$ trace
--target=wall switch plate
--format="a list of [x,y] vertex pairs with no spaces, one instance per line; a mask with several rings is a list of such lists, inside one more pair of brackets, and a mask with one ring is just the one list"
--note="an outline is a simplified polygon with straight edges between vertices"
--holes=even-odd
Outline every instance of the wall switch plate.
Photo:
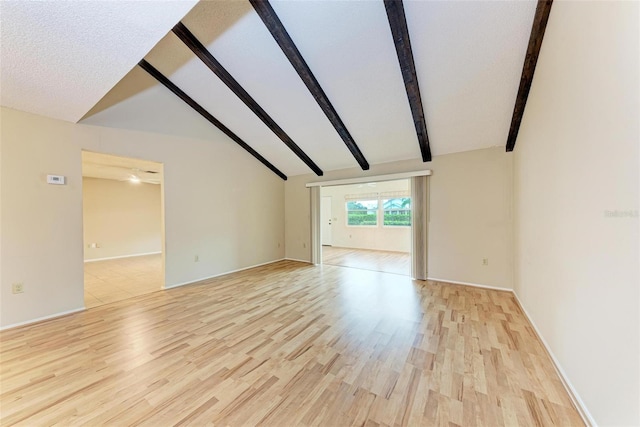
[[15,294],[23,293],[24,291],[24,284],[20,282],[21,283],[14,283],[12,286],[12,293]]
[[483,258],[482,261],[482,265],[484,266],[488,266],[489,263],[488,258]]
[[194,260],[194,262],[199,262],[199,255],[195,255]]

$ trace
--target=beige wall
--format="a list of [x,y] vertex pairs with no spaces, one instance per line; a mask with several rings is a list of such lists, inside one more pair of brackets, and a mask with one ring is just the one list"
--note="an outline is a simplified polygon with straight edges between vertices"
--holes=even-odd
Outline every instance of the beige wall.
[[[82,178],[84,259],[89,260],[152,253],[162,251],[161,201],[161,186],[152,184],[91,178]],[[97,243],[98,248],[91,248],[90,243]]]
[[[639,85],[638,2],[555,2],[553,7],[516,147],[514,168],[516,273],[515,291],[580,397],[597,423],[602,426],[640,425],[639,366],[639,229],[638,225]],[[634,216],[610,217],[608,211],[630,212]]]
[[[332,246],[337,247],[368,249],[402,252],[411,252],[411,227],[384,227],[380,215],[378,227],[347,226],[345,195],[368,194],[395,191],[405,191],[410,195],[409,184],[409,179],[397,181],[379,182],[373,187],[363,184],[344,185],[321,188],[321,196],[332,197]],[[322,228],[326,225],[323,217]]]
[[[2,155],[0,243],[2,247],[0,302],[0,325],[6,326],[83,307],[83,260],[81,149],[156,161],[164,164],[165,242],[165,284],[170,286],[282,258],[284,254],[283,204],[284,185],[282,180],[225,137],[210,141],[74,124],[2,108],[1,149]],[[46,185],[46,174],[58,174],[67,176],[67,186]],[[13,282],[24,282],[25,293],[14,295],[10,291]],[[195,255],[199,256],[200,262],[194,262]]]
[[[285,185],[285,222],[286,256],[292,259],[310,261],[310,208],[309,189],[305,187],[305,183],[366,176],[370,176],[429,169],[434,172],[430,178],[429,277],[506,288],[512,288],[513,269],[511,252],[512,240],[511,195],[512,157],[501,147],[494,148],[434,157],[433,162],[410,161],[396,162],[372,166],[369,171],[352,169],[328,172],[322,177],[303,175],[290,178]],[[482,258],[489,258],[489,266],[482,266]]]
[[[433,162],[408,161],[377,165],[365,172],[355,169],[330,172],[321,178],[311,175],[292,177],[286,184],[223,137],[216,142],[71,124],[2,108],[0,175],[0,326],[5,326],[83,307],[81,148],[165,163],[166,284],[173,285],[284,257],[296,259],[310,260],[310,223],[308,182],[430,169],[429,277],[503,287],[512,286],[580,398],[599,425],[639,425],[640,327],[638,192],[639,119],[638,2],[555,2],[514,156],[503,152],[503,147],[435,157]],[[55,187],[45,183],[46,173],[67,175],[68,185]],[[11,295],[11,283],[25,282],[25,294]],[[481,266],[481,258],[489,258],[489,266]]]

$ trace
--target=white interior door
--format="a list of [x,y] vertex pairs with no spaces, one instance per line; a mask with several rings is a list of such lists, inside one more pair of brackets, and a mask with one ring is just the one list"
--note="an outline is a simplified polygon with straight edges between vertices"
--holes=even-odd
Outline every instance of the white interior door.
[[321,244],[327,246],[332,246],[332,200],[331,196],[323,196],[321,200]]

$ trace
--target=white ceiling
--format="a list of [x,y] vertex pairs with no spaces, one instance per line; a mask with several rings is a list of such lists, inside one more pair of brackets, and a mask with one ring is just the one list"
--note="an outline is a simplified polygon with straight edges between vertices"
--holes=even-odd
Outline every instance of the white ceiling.
[[433,155],[437,155],[495,146],[505,147],[536,6],[536,1],[429,1],[425,2],[405,2],[405,9]]
[[32,1],[2,0],[0,4],[1,52],[2,63],[0,77],[1,90],[0,99],[3,106],[64,120],[76,122],[100,100],[166,33],[179,20],[196,4],[197,0],[151,1],[122,0],[114,1]]
[[128,181],[135,175],[141,182],[152,184],[162,184],[163,164],[151,161],[110,155],[101,153],[82,151],[82,173],[83,177],[105,179],[121,181]]
[[[434,155],[505,145],[536,5],[535,1],[404,1],[432,151]],[[369,163],[374,164],[420,157],[420,152],[383,1],[313,1],[271,1],[272,6]],[[356,162],[248,1],[201,1],[181,20],[244,88],[315,162],[324,171],[358,166]],[[142,56],[234,132],[287,175],[310,173],[310,169],[300,160],[171,32],[167,33],[180,18],[177,13],[163,22],[165,37],[147,54],[123,55],[130,69]],[[172,134],[232,143],[220,132],[142,70],[136,66],[82,119],[83,123]],[[57,106],[67,114],[66,105]],[[130,19],[139,17],[130,11]],[[105,49],[100,42],[95,48]]]
[[[273,8],[292,38],[347,127],[369,163],[374,164],[420,157],[420,151],[391,33],[383,1],[338,1],[324,2],[314,1],[310,2],[273,2]],[[334,169],[333,165],[320,165],[328,169]],[[353,166],[358,166],[352,158]]]

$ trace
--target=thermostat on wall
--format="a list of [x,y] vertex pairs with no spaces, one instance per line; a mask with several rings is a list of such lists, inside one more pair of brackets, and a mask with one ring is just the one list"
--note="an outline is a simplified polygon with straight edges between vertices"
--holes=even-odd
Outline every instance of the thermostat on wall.
[[66,180],[65,181],[65,176],[51,175],[47,175],[47,183],[49,184],[64,185]]

